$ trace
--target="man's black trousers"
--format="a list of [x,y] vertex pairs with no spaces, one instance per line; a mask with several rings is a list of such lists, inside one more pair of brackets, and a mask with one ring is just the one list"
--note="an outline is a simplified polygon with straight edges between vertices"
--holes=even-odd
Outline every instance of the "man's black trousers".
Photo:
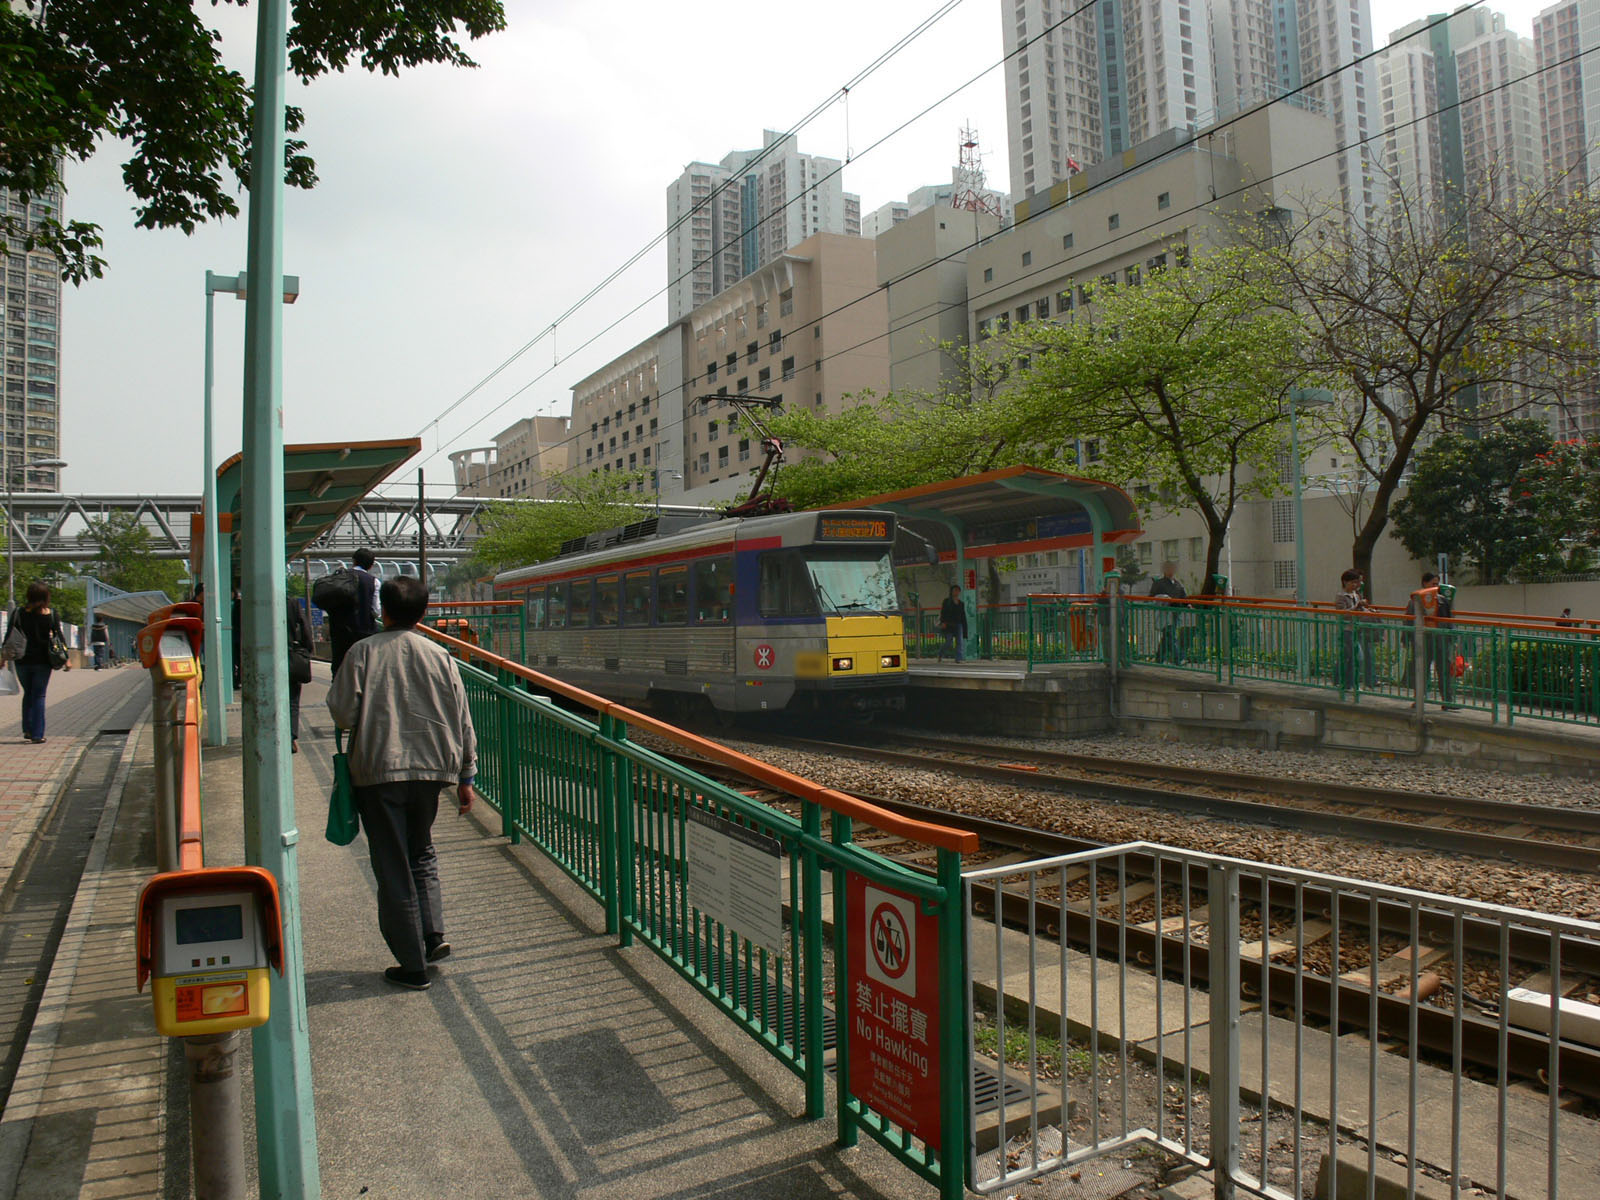
[[447,785],[438,781],[404,781],[354,788],[355,795],[377,885],[380,931],[400,967],[407,971],[425,971],[427,947],[443,940],[442,906],[435,849],[431,839],[431,828],[437,813],[440,793]]

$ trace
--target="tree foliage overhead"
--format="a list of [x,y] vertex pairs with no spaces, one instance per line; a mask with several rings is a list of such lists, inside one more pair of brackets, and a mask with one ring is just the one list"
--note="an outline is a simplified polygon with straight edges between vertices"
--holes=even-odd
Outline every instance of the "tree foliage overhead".
[[1390,207],[1366,223],[1334,206],[1281,222],[1244,221],[1237,231],[1261,256],[1279,290],[1274,302],[1302,323],[1300,351],[1307,371],[1326,380],[1344,401],[1321,414],[1360,469],[1352,512],[1352,563],[1371,577],[1371,555],[1390,518],[1391,505],[1420,447],[1442,426],[1487,425],[1531,407],[1559,407],[1581,393],[1592,397],[1596,354],[1592,313],[1598,292],[1591,248],[1600,234],[1600,199],[1560,178],[1541,185],[1502,186],[1494,179],[1448,204],[1427,204],[1395,179],[1389,180]]
[[1502,583],[1529,550],[1532,539],[1542,538],[1541,519],[1527,502],[1528,492],[1520,482],[1539,457],[1551,449],[1551,438],[1541,421],[1513,420],[1478,437],[1454,431],[1441,435],[1416,455],[1408,491],[1392,508],[1397,536],[1414,557],[1427,563],[1443,552],[1458,562],[1471,562],[1483,584]]
[[1196,255],[1190,263],[1148,275],[1139,286],[1102,286],[1092,291],[1077,320],[1065,323],[1034,322],[1012,332],[1007,340],[1018,365],[1018,386],[1009,418],[1015,440],[1047,448],[1069,447],[1076,441],[1095,443],[1091,472],[1125,487],[1136,487],[1145,508],[1190,509],[1201,517],[1209,533],[1205,590],[1210,591],[1232,516],[1242,500],[1271,494],[1279,488],[1277,463],[1286,398],[1303,374],[1296,358],[1297,321],[1273,302],[1276,294],[1255,253],[1242,249],[1223,249]]
[[596,473],[549,476],[551,499],[547,502],[509,502],[492,504],[481,520],[483,532],[474,552],[474,560],[487,570],[496,571],[540,562],[556,555],[564,541],[599,530],[630,524],[650,515],[641,509],[636,488],[642,477],[639,473]]
[[[0,184],[29,199],[60,185],[62,160],[86,160],[104,138],[126,139],[133,152],[122,168],[124,181],[135,202],[135,225],[144,228],[178,228],[188,233],[207,220],[238,215],[237,190],[248,186],[253,90],[239,73],[222,64],[219,32],[201,16],[206,6],[183,3],[105,3],[100,0],[24,0],[20,9],[0,3]],[[505,27],[501,0],[294,0],[288,44],[289,70],[306,82],[357,63],[365,69],[390,74],[427,62],[473,67],[458,38],[478,39]],[[0,216],[0,233],[57,256],[64,278],[77,283],[104,273],[98,224],[49,219],[33,228],[8,213]],[[316,183],[315,167],[301,140],[287,143],[286,183],[307,189]],[[291,134],[303,124],[303,111],[290,105],[285,120]]]

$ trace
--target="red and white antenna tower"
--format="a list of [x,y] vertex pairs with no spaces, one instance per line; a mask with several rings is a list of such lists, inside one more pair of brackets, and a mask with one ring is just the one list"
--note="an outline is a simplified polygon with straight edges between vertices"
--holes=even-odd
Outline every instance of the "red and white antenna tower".
[[996,197],[986,190],[982,159],[976,131],[967,125],[961,132],[959,163],[955,173],[955,185],[952,203],[954,208],[967,211],[986,213],[999,217],[1002,213]]

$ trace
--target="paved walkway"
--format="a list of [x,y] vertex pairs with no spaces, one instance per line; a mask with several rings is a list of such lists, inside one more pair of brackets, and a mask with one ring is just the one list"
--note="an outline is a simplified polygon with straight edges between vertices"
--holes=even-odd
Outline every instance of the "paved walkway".
[[53,673],[46,695],[46,742],[38,746],[22,740],[19,695],[0,696],[0,895],[8,889],[11,873],[88,744],[105,728],[130,729],[140,718],[149,698],[149,674],[134,666],[99,671],[80,669]]
[[[496,837],[497,817],[487,809],[462,819],[446,806],[436,823],[449,939],[455,948],[426,994],[396,990],[379,975],[389,960],[378,930],[365,841],[337,848],[323,839],[332,739],[321,682],[306,688],[301,750],[295,761],[309,1022],[324,1196],[752,1200],[814,1200],[845,1195],[870,1200],[926,1200],[934,1191],[868,1141],[851,1151],[835,1148],[833,1120],[805,1121],[800,1083],[727,1022],[646,948],[619,949],[604,933],[599,908],[536,852]],[[152,865],[148,735],[130,749],[127,783],[109,805],[0,1132],[0,1200],[187,1195],[181,1062],[150,1027],[148,998],[133,994],[132,898]],[[207,862],[240,860],[241,759],[238,739],[205,757]]]

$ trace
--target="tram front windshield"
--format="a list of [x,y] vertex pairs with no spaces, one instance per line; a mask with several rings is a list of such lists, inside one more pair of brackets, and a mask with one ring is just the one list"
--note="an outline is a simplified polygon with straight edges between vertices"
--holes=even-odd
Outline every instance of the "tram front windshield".
[[806,559],[807,566],[823,615],[891,614],[898,608],[894,573],[889,553],[884,553]]

